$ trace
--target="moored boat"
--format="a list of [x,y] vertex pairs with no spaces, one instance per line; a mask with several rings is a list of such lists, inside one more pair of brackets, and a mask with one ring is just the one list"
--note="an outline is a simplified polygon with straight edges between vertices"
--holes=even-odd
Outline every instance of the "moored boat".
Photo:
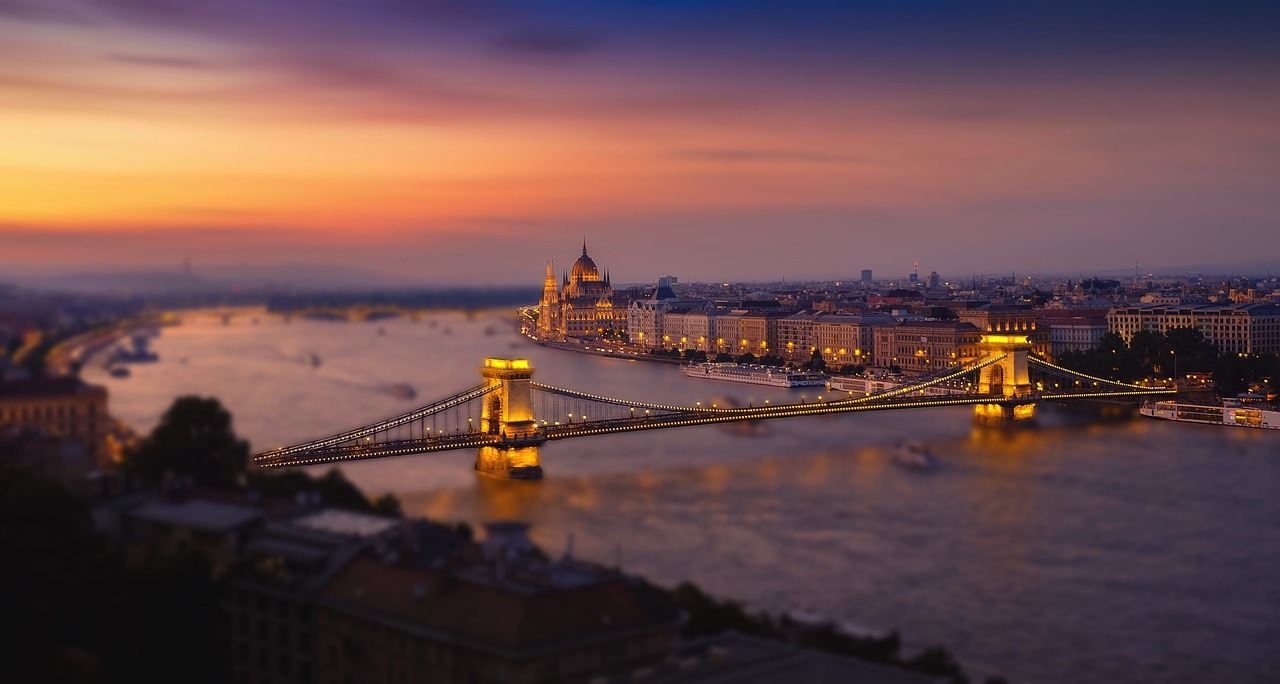
[[1234,405],[1213,406],[1182,403],[1170,401],[1161,401],[1141,407],[1139,413],[1147,417],[1182,422],[1268,429],[1280,429],[1280,410],[1256,406]]
[[682,367],[682,374],[691,377],[790,388],[816,386],[825,386],[827,379],[824,374],[814,372],[790,370],[784,368],[732,363],[709,363],[691,364]]

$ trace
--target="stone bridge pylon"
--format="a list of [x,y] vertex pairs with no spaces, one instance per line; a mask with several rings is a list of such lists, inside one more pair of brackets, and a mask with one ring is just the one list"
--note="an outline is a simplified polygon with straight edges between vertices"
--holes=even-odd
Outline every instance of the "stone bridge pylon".
[[992,397],[994,401],[975,405],[975,422],[980,424],[1001,425],[1034,418],[1034,401],[1027,359],[1032,347],[1029,336],[1017,334],[987,334],[982,336],[980,348],[984,356],[1005,355],[999,361],[983,367],[980,371],[978,390],[980,394]]
[[499,440],[496,444],[480,446],[475,469],[481,473],[507,479],[537,479],[543,476],[539,458],[539,445],[541,441],[532,408],[532,378],[534,370],[527,359],[506,359],[488,358],[480,370],[486,387],[496,387],[484,397],[479,429],[485,434],[497,436]]

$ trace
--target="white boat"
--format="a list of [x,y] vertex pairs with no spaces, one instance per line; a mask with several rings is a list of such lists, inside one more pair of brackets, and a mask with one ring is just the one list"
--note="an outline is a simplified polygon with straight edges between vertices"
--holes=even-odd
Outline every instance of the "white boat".
[[935,459],[923,444],[911,440],[902,442],[892,453],[892,458],[894,462],[907,468],[915,470],[930,470],[935,466]]
[[730,363],[710,363],[692,364],[681,367],[683,374],[690,377],[790,388],[814,386],[825,386],[827,379],[823,373],[789,370],[784,368]]
[[[847,392],[852,396],[864,396],[898,389],[919,381],[909,381],[904,379],[874,378],[859,376],[838,376],[830,378],[829,387],[833,392]],[[966,394],[971,390],[960,381],[954,381],[950,383],[936,385],[925,388],[912,393],[925,396],[942,396]]]
[[411,384],[403,383],[397,383],[389,386],[389,391],[394,397],[405,399],[412,399],[416,397],[416,391]]
[[1271,408],[1251,407],[1242,405],[1234,406],[1215,406],[1188,404],[1169,401],[1163,401],[1143,406],[1140,410],[1140,414],[1147,417],[1183,422],[1269,429],[1280,429],[1280,411]]

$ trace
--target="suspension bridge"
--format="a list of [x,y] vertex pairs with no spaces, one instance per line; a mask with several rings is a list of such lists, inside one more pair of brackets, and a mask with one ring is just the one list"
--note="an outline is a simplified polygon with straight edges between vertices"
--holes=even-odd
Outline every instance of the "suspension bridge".
[[859,396],[820,395],[817,400],[743,407],[691,406],[626,400],[533,382],[533,366],[523,359],[487,359],[480,370],[483,383],[397,417],[321,439],[255,454],[255,465],[265,468],[302,466],[462,449],[478,449],[476,470],[492,476],[531,480],[542,476],[538,447],[549,441],[639,431],[793,417],[966,405],[975,406],[975,421],[997,424],[1030,419],[1037,401],[1109,398],[1172,394],[1172,388],[1133,385],[1078,373],[1031,356],[1028,338],[1016,335],[985,335],[980,357],[891,390]]

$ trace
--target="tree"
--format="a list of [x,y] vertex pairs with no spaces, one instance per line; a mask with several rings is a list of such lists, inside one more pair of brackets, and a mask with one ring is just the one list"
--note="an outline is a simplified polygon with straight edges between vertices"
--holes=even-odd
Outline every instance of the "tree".
[[25,471],[0,464],[0,543],[9,562],[0,565],[0,655],[0,679],[18,681],[74,681],[75,660],[69,650],[86,648],[92,641],[95,625],[89,624],[92,614],[81,607],[95,604],[103,592],[102,582],[109,568],[104,558],[105,545],[94,529],[88,507],[59,484]]
[[737,363],[748,364],[753,364],[757,362],[757,358],[753,354],[749,352],[745,352],[739,356],[735,359]]
[[839,370],[840,375],[862,375],[866,370],[864,365],[845,364]]
[[722,352],[717,354],[715,358],[715,363],[730,363],[734,361],[734,357],[727,353]]
[[1152,367],[1161,363],[1169,356],[1167,340],[1161,332],[1143,330],[1135,333],[1130,340],[1129,348],[1141,363],[1145,375],[1149,373]]
[[402,506],[398,498],[392,494],[389,493],[375,498],[372,502],[372,512],[376,514],[392,517],[400,518],[404,517]]
[[1183,374],[1190,372],[1203,372],[1211,370],[1218,357],[1218,349],[1213,343],[1206,341],[1200,330],[1190,326],[1170,328],[1166,334],[1171,352],[1176,355],[1176,366],[1178,371]]
[[126,468],[138,476],[145,484],[154,485],[159,483],[166,473],[188,477],[198,485],[220,488],[235,488],[246,467],[249,450],[247,441],[239,439],[233,431],[231,414],[214,398],[185,396],[176,399],[162,417],[160,423],[126,460]]
[[821,372],[826,370],[827,366],[825,359],[820,351],[815,348],[812,353],[811,358],[804,366],[804,369]]
[[940,646],[932,646],[905,663],[908,669],[927,674],[947,677],[952,684],[967,684],[968,680],[962,669],[949,651]]
[[1227,397],[1234,396],[1247,391],[1253,383],[1274,383],[1277,371],[1280,367],[1280,355],[1270,354],[1237,355],[1226,354],[1220,357],[1214,366],[1213,377],[1216,390],[1220,396]]

